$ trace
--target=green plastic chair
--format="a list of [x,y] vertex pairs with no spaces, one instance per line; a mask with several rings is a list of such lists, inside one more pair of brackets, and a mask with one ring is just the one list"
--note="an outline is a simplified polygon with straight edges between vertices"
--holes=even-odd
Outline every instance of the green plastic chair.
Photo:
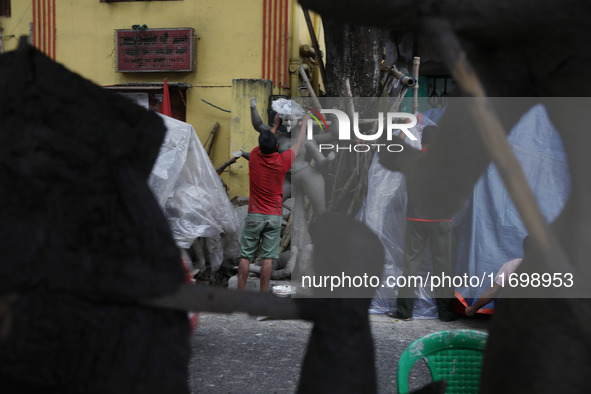
[[433,381],[443,380],[447,382],[446,393],[478,393],[479,389],[483,354],[488,335],[487,333],[473,330],[463,329],[436,332],[423,337],[409,344],[401,356],[399,362],[397,375],[398,391],[401,394],[409,393],[408,384],[408,377],[412,367],[419,359],[424,358],[429,368]]

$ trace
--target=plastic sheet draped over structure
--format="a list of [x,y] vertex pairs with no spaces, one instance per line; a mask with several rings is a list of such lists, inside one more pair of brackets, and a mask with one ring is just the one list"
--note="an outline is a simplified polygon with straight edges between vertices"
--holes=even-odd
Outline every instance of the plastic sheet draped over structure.
[[299,103],[293,100],[289,100],[281,98],[272,102],[272,109],[280,115],[280,117],[286,120],[289,119],[296,121],[300,119],[305,115],[305,111]]
[[[466,203],[463,210],[452,219],[455,237],[453,260],[455,275],[482,276],[497,272],[504,262],[523,256],[522,239],[528,233],[495,168],[492,163],[476,184],[472,196]],[[528,110],[510,132],[508,140],[523,170],[540,208],[547,221],[551,222],[558,216],[567,200],[570,186],[570,180],[565,151],[558,133],[551,123],[543,105],[539,104]],[[406,202],[406,187],[403,173],[387,171],[375,157],[368,175],[368,195],[357,217],[368,225],[380,238],[386,250],[386,263],[383,277],[401,275],[404,268],[404,245]],[[385,313],[395,310],[397,290],[387,286],[378,288],[370,309],[374,313]],[[436,317],[437,313],[432,294],[427,288],[419,288],[413,317],[424,318]],[[465,287],[455,289],[470,305],[488,286],[480,288]],[[432,266],[430,253],[428,249],[422,256],[420,273],[423,277]]]
[[174,238],[180,248],[189,248],[198,237],[207,238],[207,245],[210,253],[212,270],[217,270],[225,257],[230,258],[238,257],[238,247],[239,221],[234,209],[210,160],[191,125],[166,116],[161,115],[167,128],[165,140],[161,147],[158,158],[149,179],[149,184],[166,215]]
[[[475,185],[470,205],[457,229],[457,252],[455,258],[456,272],[466,273],[470,276],[481,276],[497,272],[504,263],[515,258],[523,257],[522,240],[528,233],[495,168],[492,164]],[[510,133],[508,140],[519,162],[543,215],[548,223],[552,222],[562,210],[568,197],[570,188],[570,176],[564,148],[560,136],[550,121],[543,105],[537,104],[525,113]],[[467,287],[456,289],[466,300],[470,306],[488,286],[480,288]]]
[[[406,205],[407,201],[405,177],[403,173],[390,171],[384,168],[375,155],[368,176],[368,194],[356,218],[365,223],[378,235],[385,249],[385,258],[384,277],[402,275],[404,267],[404,244],[406,217]],[[384,287],[379,287],[370,307],[370,313],[386,313],[396,309],[396,298],[398,289],[387,286],[384,282]],[[414,314],[415,318],[436,316],[435,304],[431,301],[431,295],[426,288],[419,288]],[[426,116],[420,117],[421,125],[410,130],[417,138],[417,142],[406,138],[405,142],[414,148],[420,149],[421,130],[423,125],[433,124]],[[424,253],[421,264],[421,274],[430,267],[430,253]]]

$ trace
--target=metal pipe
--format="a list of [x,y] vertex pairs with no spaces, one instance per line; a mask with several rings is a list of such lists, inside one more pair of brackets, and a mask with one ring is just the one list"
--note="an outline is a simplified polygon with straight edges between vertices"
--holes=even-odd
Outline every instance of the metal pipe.
[[301,62],[299,56],[299,27],[297,14],[298,12],[298,5],[296,0],[291,0],[291,54],[290,65],[289,70],[291,74],[290,77],[290,96],[295,97],[299,83],[298,73]]
[[414,77],[400,72],[395,66],[389,67],[385,64],[381,64],[380,67],[381,70],[387,72],[391,75],[395,77],[397,79],[404,85],[410,87],[414,86],[417,82],[417,81]]
[[319,68],[323,84],[326,84],[326,73],[324,63],[322,59],[320,48],[317,39],[315,30],[310,17],[308,9],[302,7],[303,13],[305,18],[309,33],[315,53],[316,61]]
[[314,104],[316,110],[320,110],[322,108],[320,103],[314,91],[306,74],[304,66],[300,66],[299,69],[300,74],[306,85]]

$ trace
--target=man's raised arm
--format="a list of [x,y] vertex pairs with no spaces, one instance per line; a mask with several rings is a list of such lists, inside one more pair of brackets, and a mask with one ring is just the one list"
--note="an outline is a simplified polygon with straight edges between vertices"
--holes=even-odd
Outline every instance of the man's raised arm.
[[300,130],[295,143],[292,145],[291,149],[294,154],[294,158],[295,157],[297,156],[305,141],[307,122],[310,117],[309,115],[305,115],[301,120]]

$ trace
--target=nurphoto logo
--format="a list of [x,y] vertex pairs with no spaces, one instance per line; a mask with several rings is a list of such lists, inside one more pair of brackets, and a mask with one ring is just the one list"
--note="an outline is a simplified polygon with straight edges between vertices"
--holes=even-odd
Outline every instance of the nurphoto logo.
[[[333,150],[337,151],[345,150],[351,152],[367,152],[374,148],[378,150],[385,149],[390,152],[399,152],[403,150],[403,145],[394,143],[390,144],[381,143],[377,143],[385,131],[387,141],[392,141],[396,131],[402,132],[411,140],[415,141],[417,139],[410,130],[417,124],[417,119],[415,115],[403,112],[379,112],[377,119],[373,120],[377,122],[377,130],[372,134],[362,134],[359,127],[359,112],[353,112],[353,123],[345,112],[335,109],[321,109],[320,113],[309,108],[306,108],[312,119],[308,119],[307,130],[307,139],[313,140],[313,128],[315,122],[320,128],[321,132],[329,132],[327,122],[323,114],[331,114],[335,116],[337,120],[338,139],[339,143],[322,143],[318,146],[320,153],[324,150]],[[331,128],[336,127],[332,123]],[[359,143],[351,143],[356,140]],[[349,145],[344,145],[347,141]]]

